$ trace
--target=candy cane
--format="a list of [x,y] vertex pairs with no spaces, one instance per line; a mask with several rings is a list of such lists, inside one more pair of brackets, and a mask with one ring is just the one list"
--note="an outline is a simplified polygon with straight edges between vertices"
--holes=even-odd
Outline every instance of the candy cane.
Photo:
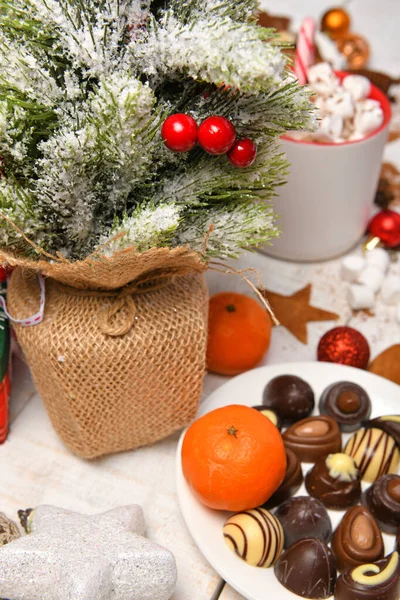
[[315,21],[311,18],[306,18],[303,22],[300,28],[296,44],[296,48],[294,64],[294,72],[298,79],[300,84],[303,85],[307,82],[307,69],[314,63],[315,49],[314,41],[316,28]]

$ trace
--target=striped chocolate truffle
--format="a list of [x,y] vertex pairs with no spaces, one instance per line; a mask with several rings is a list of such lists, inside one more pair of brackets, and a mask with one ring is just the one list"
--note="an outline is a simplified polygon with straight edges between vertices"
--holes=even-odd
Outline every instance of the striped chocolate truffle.
[[396,473],[400,462],[400,453],[398,448],[394,439],[383,431],[376,428],[369,429],[360,429],[349,439],[343,452],[353,458],[360,472],[362,479],[369,482],[373,482],[383,475],[390,473]]
[[250,510],[239,512],[231,516],[225,523],[223,529],[223,533],[225,541],[229,548],[250,565],[267,568],[273,565],[277,560],[282,552],[284,540],[284,535],[282,527],[277,518],[268,511],[262,508],[256,508]]

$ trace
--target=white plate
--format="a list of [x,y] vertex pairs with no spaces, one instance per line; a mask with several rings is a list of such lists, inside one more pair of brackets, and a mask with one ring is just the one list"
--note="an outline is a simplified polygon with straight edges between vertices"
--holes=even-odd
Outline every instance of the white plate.
[[[304,378],[312,387],[315,393],[316,407],[313,414],[318,414],[318,403],[321,392],[331,383],[346,380],[354,382],[362,386],[369,393],[372,403],[371,418],[386,414],[398,414],[400,410],[400,387],[392,382],[362,370],[329,363],[315,362],[305,362],[266,366],[247,372],[230,380],[210,395],[201,405],[198,416],[228,404],[244,404],[250,406],[262,404],[262,393],[267,382],[278,375],[291,374]],[[229,513],[209,509],[196,500],[186,483],[181,468],[181,444],[185,432],[182,433],[177,453],[177,490],[180,507],[189,531],[200,550],[211,565],[230,585],[248,600],[298,600],[299,596],[293,594],[284,588],[276,579],[272,568],[266,569],[249,566],[227,548],[222,533],[223,525]],[[386,553],[393,551],[395,540],[394,536],[384,535]],[[344,511],[329,511],[334,529],[343,515]],[[304,485],[296,495],[306,495]],[[303,465],[303,473],[309,469],[311,465]],[[345,434],[342,439],[347,440],[350,434]]]

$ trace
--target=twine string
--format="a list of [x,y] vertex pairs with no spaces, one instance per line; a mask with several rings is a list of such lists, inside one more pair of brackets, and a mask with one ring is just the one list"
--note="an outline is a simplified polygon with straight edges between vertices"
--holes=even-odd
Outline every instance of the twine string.
[[[239,270],[232,267],[216,261],[210,261],[209,266],[210,270],[226,274],[233,274],[238,276],[252,289],[268,312],[274,324],[278,326],[281,324],[276,317],[267,299],[263,296],[262,292],[264,288],[259,273],[255,268],[249,267],[245,269]],[[257,279],[258,287],[256,287],[253,282],[244,274],[248,272],[253,273]]]

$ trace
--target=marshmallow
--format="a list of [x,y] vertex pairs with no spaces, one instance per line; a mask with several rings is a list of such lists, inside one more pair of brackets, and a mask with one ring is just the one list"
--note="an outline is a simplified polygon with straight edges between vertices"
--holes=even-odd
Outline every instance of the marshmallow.
[[360,75],[349,75],[342,80],[342,86],[346,91],[350,93],[354,101],[358,101],[366,98],[369,96],[371,88],[371,84],[368,78]]
[[397,275],[390,275],[385,278],[382,286],[381,295],[381,299],[385,304],[394,305],[398,304],[400,301],[400,277]]
[[365,266],[365,259],[361,256],[354,255],[350,255],[343,258],[341,262],[341,276],[343,280],[352,283],[356,281],[361,273]]
[[347,61],[343,54],[340,53],[335,42],[327,35],[320,31],[316,31],[314,40],[317,48],[320,55],[323,60],[328,62],[335,70],[343,70],[347,65]]
[[358,283],[365,285],[371,288],[373,292],[377,293],[381,287],[384,279],[384,273],[380,269],[375,266],[369,266],[367,265],[360,274],[358,278]]
[[341,141],[341,136],[343,128],[343,120],[341,116],[337,115],[327,115],[323,117],[319,123],[319,127],[315,134],[315,139],[323,141]]
[[312,89],[316,92],[326,96],[331,95],[339,86],[339,81],[328,63],[318,63],[307,70],[307,77]]
[[347,296],[350,307],[355,310],[370,309],[374,307],[375,302],[375,298],[374,291],[369,287],[365,285],[353,284],[349,286]]
[[384,273],[386,273],[389,267],[390,261],[390,257],[388,252],[382,248],[375,248],[367,252],[366,257],[366,261],[368,265],[377,267]]
[[374,100],[369,99],[359,102],[356,106],[356,112],[354,122],[355,131],[360,134],[366,135],[379,128],[383,122],[383,112],[379,103]]
[[338,115],[345,119],[352,117],[354,114],[354,107],[352,98],[349,92],[338,89],[330,96],[326,99],[325,106],[325,110],[329,113],[333,115]]

